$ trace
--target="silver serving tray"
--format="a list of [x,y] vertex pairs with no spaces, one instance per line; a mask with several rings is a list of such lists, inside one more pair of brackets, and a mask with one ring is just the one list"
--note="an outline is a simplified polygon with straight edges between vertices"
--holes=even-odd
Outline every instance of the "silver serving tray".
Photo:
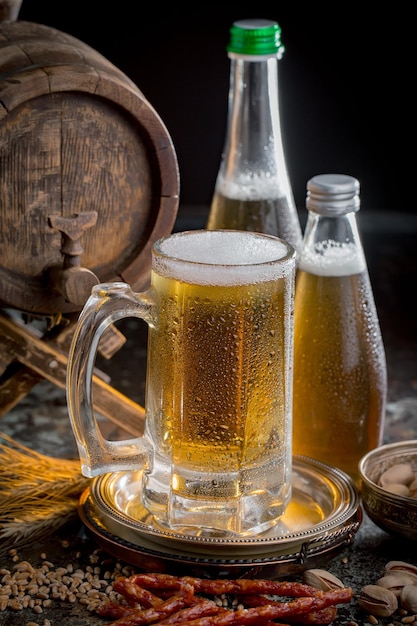
[[355,483],[349,476],[340,470],[306,457],[294,456],[293,461],[292,498],[285,514],[276,526],[264,533],[253,537],[220,538],[195,534],[185,534],[160,526],[141,502],[142,472],[120,472],[102,475],[93,479],[87,493],[83,495],[81,510],[85,516],[87,508],[90,519],[90,529],[99,533],[108,532],[113,538],[119,538],[138,548],[178,557],[200,557],[219,558],[224,562],[253,556],[257,558],[262,556],[274,558],[301,553],[306,546],[314,545],[315,550],[343,541],[357,526],[360,497]]

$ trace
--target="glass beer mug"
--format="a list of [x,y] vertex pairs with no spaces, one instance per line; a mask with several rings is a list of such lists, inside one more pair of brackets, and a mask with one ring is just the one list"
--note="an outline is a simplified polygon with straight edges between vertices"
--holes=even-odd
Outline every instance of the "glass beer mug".
[[[138,495],[158,525],[189,534],[213,533],[219,537],[255,535],[275,525],[284,512],[291,495],[292,447],[292,370],[295,252],[289,244],[273,236],[249,232],[196,230],[173,234],[154,243],[152,254],[151,288],[145,293],[134,293],[126,283],[101,284],[95,287],[78,320],[69,355],[67,386],[68,409],[79,452],[83,475],[91,477],[105,473],[129,470],[142,470],[142,492]],[[145,404],[146,416],[143,436],[124,441],[108,441],[101,434],[93,409],[91,382],[95,357],[100,337],[109,325],[124,317],[139,317],[149,324]]]

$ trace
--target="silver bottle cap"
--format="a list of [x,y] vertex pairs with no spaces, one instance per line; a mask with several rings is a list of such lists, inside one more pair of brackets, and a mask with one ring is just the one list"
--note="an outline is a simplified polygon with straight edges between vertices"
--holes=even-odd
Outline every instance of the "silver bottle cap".
[[312,177],[307,183],[307,187],[306,208],[316,213],[331,216],[343,215],[350,212],[355,212],[359,210],[360,206],[360,200],[359,196],[360,186],[359,181],[355,178],[351,176],[342,174],[323,174]]

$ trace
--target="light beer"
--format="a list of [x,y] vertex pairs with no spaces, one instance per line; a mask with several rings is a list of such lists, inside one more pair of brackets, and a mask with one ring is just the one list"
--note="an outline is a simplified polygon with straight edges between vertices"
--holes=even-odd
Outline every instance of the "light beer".
[[221,229],[233,229],[260,232],[276,235],[290,242],[297,241],[299,236],[298,223],[291,218],[291,208],[286,197],[274,194],[266,186],[266,195],[259,198],[252,198],[248,192],[247,196],[240,192],[240,196],[230,197],[218,190],[214,194],[207,224],[208,230]]
[[358,481],[358,460],[367,452],[380,444],[386,383],[385,356],[369,276],[362,255],[349,254],[348,246],[332,249],[330,245],[327,250],[323,248],[322,263],[309,262],[308,258],[301,258],[296,281],[294,334],[293,450],[295,454],[307,455],[344,470]]
[[[291,445],[291,388],[290,366],[292,354],[292,273],[289,265],[261,264],[275,257],[282,244],[277,239],[223,231],[197,240],[194,248],[188,240],[186,257],[181,249],[178,254],[187,263],[170,260],[166,265],[156,255],[152,275],[152,285],[158,296],[159,313],[157,323],[149,329],[147,411],[158,416],[150,434],[156,446],[173,465],[172,488],[180,497],[216,499],[235,498],[246,497],[260,500],[258,506],[265,508],[265,520],[273,511],[284,510],[290,493]],[[167,241],[162,251],[174,259],[177,253]],[[284,247],[278,255],[286,254]]]

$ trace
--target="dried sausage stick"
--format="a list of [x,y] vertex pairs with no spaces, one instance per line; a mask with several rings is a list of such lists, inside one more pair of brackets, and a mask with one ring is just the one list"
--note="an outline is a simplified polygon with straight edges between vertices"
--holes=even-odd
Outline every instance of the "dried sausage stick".
[[206,600],[202,599],[199,603],[196,603],[191,606],[181,610],[158,622],[155,626],[170,626],[176,624],[182,624],[187,621],[206,616],[223,613],[227,611],[224,607],[216,605],[212,600]]
[[[289,622],[294,621],[299,624],[311,624],[325,626],[331,623],[337,616],[337,606],[330,606],[324,609],[304,615],[295,617],[293,621],[290,616],[285,617]],[[277,602],[266,596],[262,595],[251,595],[247,596],[241,597],[241,603],[248,607],[255,607],[270,604],[276,604]]]
[[132,582],[128,578],[122,577],[115,578],[113,585],[113,589],[122,595],[123,595],[128,604],[136,608],[148,608],[158,606],[162,604],[163,600],[148,590]]
[[177,588],[178,583],[182,580],[187,582],[193,586],[195,593],[203,593],[215,595],[220,595],[224,593],[237,595],[244,594],[262,594],[281,595],[291,597],[299,597],[314,596],[319,594],[319,590],[311,586],[296,582],[278,581],[262,579],[205,579],[185,576],[181,578],[176,576],[165,574],[134,574],[129,579],[134,583],[149,589],[162,589]]
[[173,575],[158,573],[143,573],[139,574],[134,574],[128,578],[131,582],[147,589],[168,590],[179,590],[182,582],[190,583],[194,588],[193,580],[195,579],[190,578],[191,583],[185,578]]
[[261,579],[251,579],[239,578],[235,580],[208,580],[201,578],[193,578],[183,577],[186,581],[193,585],[195,593],[211,593],[214,595],[219,595],[223,593],[227,593],[236,595],[257,593],[293,597],[297,598],[315,596],[318,594],[318,589],[302,583]]
[[109,626],[142,626],[155,623],[173,614],[193,602],[194,598],[194,591],[193,587],[184,581],[180,581],[179,592],[157,606],[144,609],[136,609],[127,616],[123,616],[115,621]]
[[194,586],[195,592],[202,592],[217,595],[224,593],[236,595],[257,593],[262,594],[278,595],[292,597],[308,597],[318,595],[319,590],[308,585],[296,582],[278,581],[263,579],[210,580],[194,578],[184,577],[185,580]]
[[[182,619],[192,619],[195,617],[218,613],[227,610],[222,607],[217,605],[214,601],[200,597],[194,596],[190,604],[189,608],[181,610],[171,615],[167,618],[163,620],[163,624],[174,624],[182,621],[174,616],[176,616],[184,613]],[[114,620],[131,615],[135,612],[134,606],[125,606],[109,600],[96,608],[96,612],[99,616],[110,618]],[[123,595],[122,588],[119,593]],[[142,607],[136,607],[139,611]],[[164,601],[161,598],[161,603]]]
[[135,610],[133,607],[123,606],[109,600],[104,603],[98,606],[95,611],[99,616],[110,618],[114,620],[131,615]]
[[290,621],[293,621],[298,624],[309,625],[314,625],[327,626],[333,622],[337,615],[338,611],[336,606],[330,606],[323,609],[300,616]]
[[[335,604],[349,602],[353,596],[353,591],[349,588],[338,589],[326,592],[322,592],[315,597],[301,597],[289,602],[279,602],[272,604],[245,609],[233,610],[227,610],[223,613],[219,615],[203,617],[188,621],[182,623],[182,626],[263,626],[272,620],[292,618],[321,610],[327,607]],[[141,626],[144,622],[136,622],[133,620],[126,623],[127,626]],[[122,622],[116,622],[116,626],[125,626]]]

